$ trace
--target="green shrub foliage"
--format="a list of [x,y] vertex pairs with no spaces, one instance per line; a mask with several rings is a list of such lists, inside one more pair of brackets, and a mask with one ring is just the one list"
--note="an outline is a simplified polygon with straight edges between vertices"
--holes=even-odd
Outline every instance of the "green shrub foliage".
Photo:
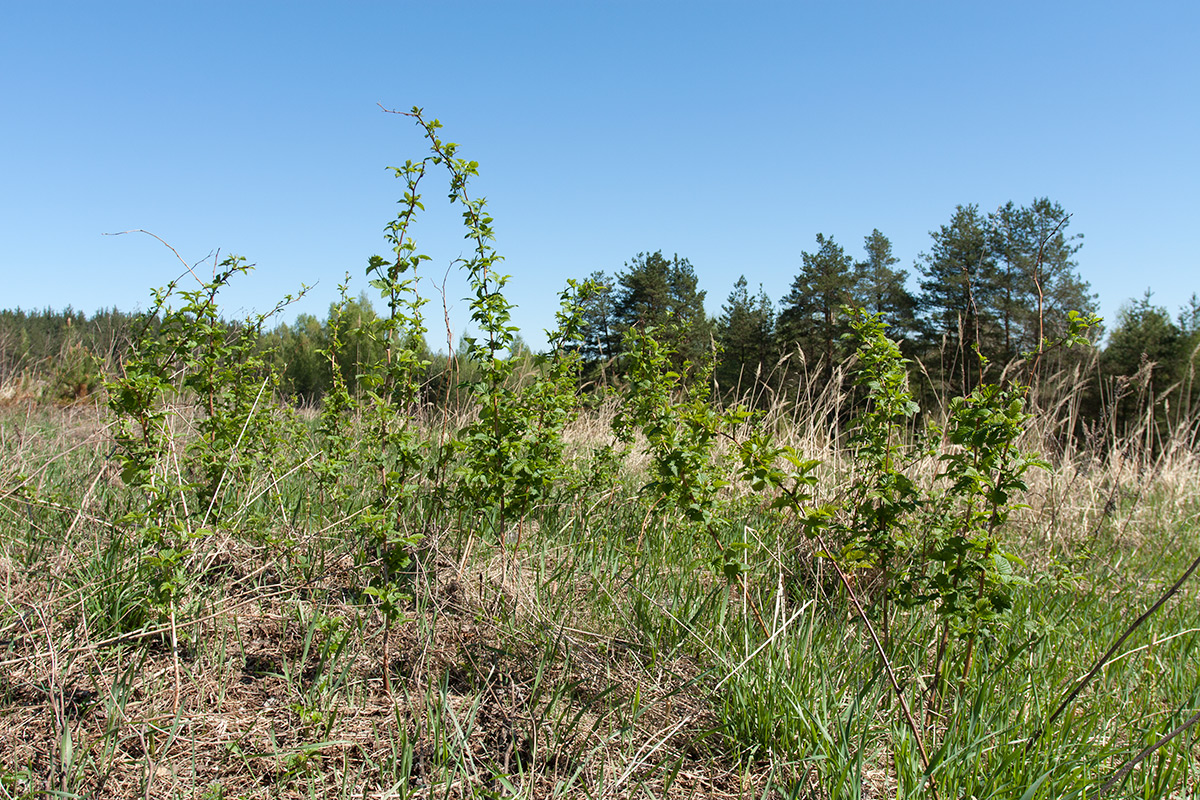
[[[567,281],[545,353],[531,354],[518,337],[487,203],[470,192],[478,171],[417,107],[408,112],[429,144],[428,155],[393,169],[404,185],[399,213],[384,231],[391,253],[368,258],[365,279],[381,310],[375,314],[369,294],[351,300],[348,275],[326,322],[304,321],[309,356],[299,368],[278,357],[292,334],[281,328],[264,337],[264,327],[293,297],[264,314],[229,323],[219,315],[219,293],[251,268],[239,256],[220,260],[208,281],[189,273],[154,294],[153,308],[137,320],[118,373],[106,383],[117,460],[130,500],[108,550],[114,560],[136,553],[136,572],[113,599],[110,626],[130,631],[182,613],[218,534],[249,535],[311,572],[316,566],[294,551],[288,528],[308,523],[349,533],[357,561],[354,597],[382,626],[385,687],[391,692],[390,631],[414,606],[414,574],[447,531],[456,532],[464,564],[474,541],[518,552],[529,521],[615,493],[635,451],[643,457],[639,536],[606,534],[579,547],[616,547],[634,588],[661,551],[687,554],[675,587],[691,581],[705,598],[657,628],[679,645],[696,604],[720,606],[720,625],[745,608],[745,662],[727,672],[726,735],[752,752],[800,749],[807,712],[765,675],[773,668],[795,670],[784,616],[786,581],[796,581],[801,560],[830,567],[839,580],[808,590],[802,607],[836,615],[840,597],[868,630],[918,746],[896,746],[897,770],[911,786],[927,785],[934,769],[920,738],[934,733],[914,722],[890,662],[899,658],[922,679],[930,713],[966,693],[980,648],[1012,618],[1014,599],[1030,578],[1008,532],[1031,471],[1047,464],[1024,446],[1031,392],[1048,353],[1087,341],[1095,316],[1056,309],[1050,334],[1031,341],[1032,317],[1016,311],[1004,322],[968,319],[951,396],[924,415],[909,381],[917,320],[886,238],[876,230],[867,241],[872,260],[856,266],[834,241],[821,236],[778,319],[764,293],[753,299],[740,279],[714,337],[688,261],[641,254],[617,280]],[[1008,239],[991,238],[975,208],[961,208],[926,261],[927,292],[942,291],[937,322],[949,325],[955,297],[969,297],[986,275],[955,272],[965,254],[991,253],[976,267],[1038,273],[1030,230],[1055,245],[1050,270],[1063,296],[1087,294],[1070,272],[1076,247],[1061,239],[1062,209],[1041,205],[1042,218],[1007,207]],[[812,349],[828,369],[841,357],[855,388],[834,444],[850,457],[826,464],[800,451],[758,395],[731,394],[750,368],[763,388],[780,343]],[[428,261],[411,236],[428,180],[441,174],[472,251],[456,262],[468,278],[474,335],[433,371],[417,271]],[[1126,315],[1118,332],[1126,370],[1143,340],[1176,342],[1163,315],[1148,306]],[[566,434],[571,423],[604,401],[615,405],[609,446],[574,450]],[[842,730],[820,732],[830,751],[848,763],[859,756],[864,693],[837,714]],[[58,393],[74,394],[100,370],[99,356],[77,343],[59,368]],[[1021,382],[990,368],[985,351],[1027,347]],[[348,640],[338,620],[318,620],[320,660],[336,659]],[[328,737],[332,720],[315,706],[297,704],[297,714]],[[284,395],[319,401],[307,428]],[[278,478],[302,474],[305,489],[285,504]],[[660,598],[633,597],[633,615],[648,620]],[[892,632],[905,619],[933,620],[903,639]],[[289,514],[287,526],[260,524],[277,508]],[[889,339],[889,316],[908,338]],[[764,613],[776,587],[777,618]],[[766,545],[747,520],[775,536]],[[646,536],[653,519],[664,535]]]

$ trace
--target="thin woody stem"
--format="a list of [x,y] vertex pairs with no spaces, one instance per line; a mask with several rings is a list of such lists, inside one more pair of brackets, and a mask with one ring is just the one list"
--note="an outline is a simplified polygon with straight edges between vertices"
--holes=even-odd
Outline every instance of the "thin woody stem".
[[[909,727],[914,736],[935,800],[940,800],[936,782],[933,776],[928,755],[917,725],[905,699],[897,678],[880,640],[873,626],[867,617],[848,577],[834,558],[829,558],[856,611],[865,624],[871,638],[880,657]],[[824,552],[830,552],[821,535],[817,534],[815,538]]]

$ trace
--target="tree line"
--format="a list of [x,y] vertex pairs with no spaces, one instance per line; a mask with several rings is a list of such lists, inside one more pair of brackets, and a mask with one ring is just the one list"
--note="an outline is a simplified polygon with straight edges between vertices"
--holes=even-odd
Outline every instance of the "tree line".
[[[930,233],[931,242],[915,261],[916,281],[910,281],[887,236],[876,228],[862,238],[862,257],[856,259],[832,236],[816,233],[814,245],[804,250],[788,293],[775,303],[760,286],[754,293],[745,275],[738,278],[715,319],[707,316],[694,270],[685,257],[640,253],[613,276],[599,271],[590,276],[601,289],[588,302],[581,350],[593,381],[619,379],[624,336],[634,326],[654,328],[674,351],[677,370],[702,362],[711,351],[718,395],[744,397],[757,390],[771,401],[807,384],[825,386],[853,354],[845,307],[860,307],[880,317],[912,365],[914,385],[926,400],[967,392],[982,381],[1015,378],[1040,343],[1057,341],[1068,333],[1072,311],[1087,317],[1098,310],[1097,298],[1080,274],[1077,259],[1083,236],[1069,231],[1070,216],[1059,203],[1039,197],[1025,206],[1010,202],[985,215],[975,204],[957,206],[949,221]],[[1084,424],[1126,426],[1175,390],[1180,396],[1170,421],[1165,408],[1155,412],[1173,423],[1189,418],[1198,394],[1192,377],[1200,338],[1200,304],[1194,296],[1176,317],[1153,303],[1150,294],[1121,308],[1098,359],[1079,349],[1058,349],[1042,361],[1043,371],[1065,375],[1074,387],[1084,386],[1079,411]]]
[[[1003,380],[1028,352],[1067,333],[1070,312],[1095,313],[1098,299],[1080,274],[1077,258],[1083,236],[1070,232],[1070,215],[1056,202],[1040,197],[1025,206],[1010,202],[985,215],[976,204],[957,205],[949,221],[930,233],[930,243],[914,260],[915,281],[910,281],[887,236],[877,228],[864,236],[857,260],[834,238],[820,233],[802,253],[788,293],[777,301],[739,276],[715,318],[705,311],[706,294],[687,258],[658,251],[638,253],[615,273],[592,272],[578,341],[586,383],[599,387],[621,379],[626,337],[631,328],[654,331],[684,377],[697,375],[708,362],[718,395],[778,399],[809,385],[827,385],[852,355],[846,307],[860,307],[880,317],[912,365],[914,387],[931,397],[965,393],[984,380]],[[1088,385],[1081,413],[1086,420],[1125,424],[1174,390],[1178,395],[1170,423],[1189,418],[1197,393],[1192,379],[1200,335],[1200,303],[1195,296],[1174,316],[1147,295],[1122,307],[1090,372],[1078,378]],[[55,393],[64,399],[98,389],[102,367],[116,368],[136,316],[109,309],[89,317],[70,308],[64,311],[0,311],[0,381],[33,372],[55,373]],[[308,313],[259,335],[263,349],[281,369],[284,391],[299,402],[316,402],[331,385],[335,364],[351,392],[357,388],[358,364],[371,362],[381,345],[366,334],[377,315],[366,293],[340,302],[341,345],[328,357],[334,307],[323,321]],[[427,400],[448,401],[474,367],[462,354],[440,354],[425,346]],[[1090,356],[1077,350],[1056,352],[1047,370],[1080,370]],[[534,355],[518,342],[509,356],[534,363]]]
[[[656,327],[672,342],[681,361],[697,361],[712,340],[719,346],[717,381],[727,388],[743,383],[747,377],[775,373],[775,381],[799,374],[826,374],[848,358],[846,306],[860,307],[880,316],[910,356],[940,354],[934,365],[939,379],[961,387],[976,384],[989,363],[1001,368],[1066,330],[1069,310],[1091,315],[1097,308],[1096,298],[1079,274],[1075,257],[1081,237],[1068,234],[1069,217],[1059,204],[1039,198],[1026,207],[1010,203],[985,216],[976,205],[958,206],[949,222],[931,233],[931,246],[916,259],[919,291],[913,291],[887,236],[876,228],[863,238],[863,257],[856,261],[835,238],[817,233],[814,247],[799,254],[801,263],[788,294],[776,304],[761,288],[752,296],[746,276],[739,277],[716,319],[707,318],[695,274],[688,260],[656,253],[638,255],[617,274],[594,273],[591,278],[604,289],[590,301],[582,350],[594,369],[619,362],[623,334],[633,325]],[[776,370],[781,358],[794,363]]]

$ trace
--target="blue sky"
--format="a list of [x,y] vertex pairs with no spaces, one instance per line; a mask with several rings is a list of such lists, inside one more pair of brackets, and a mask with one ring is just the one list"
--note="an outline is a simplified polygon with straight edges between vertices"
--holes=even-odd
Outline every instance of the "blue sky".
[[[1148,288],[1173,313],[1200,285],[1195,226],[1200,216],[1200,8],[1197,4],[985,3],[426,2],[414,3],[7,3],[0,6],[0,307],[144,308],[150,287],[164,284],[181,270],[171,253],[147,236],[104,237],[102,233],[150,229],[193,262],[215,251],[245,255],[258,269],[230,289],[226,309],[264,309],[305,282],[315,288],[292,310],[324,315],[345,272],[360,291],[368,255],[387,252],[382,233],[403,187],[384,168],[425,154],[426,147],[413,123],[378,109],[422,106],[482,169],[474,191],[488,198],[524,336],[539,344],[566,278],[617,270],[639,251],[677,253],[694,264],[714,316],[741,273],[779,300],[821,231],[858,257],[864,235],[879,227],[908,269],[960,202],[988,209],[1047,195],[1073,214],[1069,231],[1085,235],[1078,260],[1107,317]],[[440,185],[426,189],[428,215],[414,233],[439,285],[452,258],[469,251]],[[466,325],[465,286],[453,273],[445,285],[455,335]],[[441,301],[430,282],[431,343],[442,341]]]

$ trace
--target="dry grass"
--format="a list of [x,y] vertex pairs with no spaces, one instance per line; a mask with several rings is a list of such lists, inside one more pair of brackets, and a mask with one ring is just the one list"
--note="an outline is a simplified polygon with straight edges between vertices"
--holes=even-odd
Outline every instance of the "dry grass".
[[[127,634],[91,630],[86,602],[106,587],[81,581],[111,535],[120,482],[108,460],[107,422],[96,406],[57,410],[12,405],[1,421],[0,580],[5,590],[0,625],[0,797],[44,796],[214,798],[565,796],[622,797],[769,797],[790,785],[796,797],[822,797],[815,764],[742,758],[719,733],[722,722],[709,688],[733,674],[728,664],[704,662],[700,644],[667,651],[652,647],[626,616],[636,590],[630,583],[604,584],[596,572],[567,569],[573,546],[562,532],[523,526],[521,551],[477,542],[466,549],[462,530],[427,530],[410,587],[415,600],[390,635],[390,663],[384,664],[383,619],[361,593],[373,565],[356,562],[341,530],[288,529],[273,541],[248,541],[227,530],[203,539],[189,562],[196,582],[185,614]],[[1164,520],[1187,521],[1196,515],[1200,469],[1195,452],[1183,444],[1151,452],[1128,443],[1145,441],[1144,430],[1100,453],[1058,446],[1075,412],[1063,405],[1048,428],[1032,429],[1028,444],[1052,455],[1054,469],[1033,473],[1017,549],[1038,569],[1076,548],[1103,548],[1115,558],[1148,546]],[[855,467],[840,447],[841,397],[826,393],[768,411],[768,421],[802,452],[825,461],[820,495],[836,498]],[[580,455],[609,440],[612,405],[581,418],[566,434],[569,450]],[[862,774],[862,796],[885,797],[897,791],[895,772],[882,745]],[[580,515],[604,520],[615,493],[584,503]],[[328,552],[320,570],[297,569],[296,553]],[[628,476],[641,475],[646,459],[636,447],[623,466]],[[334,619],[347,639],[335,656],[326,653],[338,631],[321,621]],[[594,609],[596,595],[607,594],[611,612]],[[932,458],[917,466],[928,479],[937,465]],[[788,577],[780,565],[778,599]]]
[[[346,556],[328,564],[315,580],[297,582],[277,551],[224,537],[209,539],[192,563],[206,565],[191,618],[176,626],[177,647],[173,647],[169,621],[126,635],[102,636],[89,630],[80,596],[99,587],[69,585],[81,562],[93,558],[98,528],[85,521],[57,554],[20,566],[7,555],[0,563],[7,622],[1,644],[0,794],[65,792],[94,797],[458,797],[496,781],[494,774],[522,773],[526,796],[548,796],[566,786],[604,787],[603,796],[633,796],[653,784],[664,760],[677,759],[678,771],[666,796],[736,796],[748,785],[735,762],[722,768],[695,733],[713,729],[712,711],[700,695],[682,690],[700,669],[685,657],[648,665],[628,641],[586,629],[587,619],[554,620],[538,605],[532,574],[504,550],[492,550],[461,571],[458,555],[427,549],[413,591],[421,600],[391,634],[392,693],[385,691],[381,618],[360,600],[363,566]],[[69,446],[102,448],[94,415],[73,415],[54,441],[30,427],[34,412],[15,430],[16,456],[26,464]],[[316,662],[328,635],[309,627],[319,617],[342,620],[353,635],[336,661],[337,688],[325,692],[315,685],[333,669]],[[554,658],[547,660],[532,642],[553,641]],[[395,786],[404,758],[412,759],[404,787]],[[638,714],[630,720],[629,705],[637,697]],[[17,510],[10,490],[6,509]],[[92,514],[86,497],[80,513]]]

